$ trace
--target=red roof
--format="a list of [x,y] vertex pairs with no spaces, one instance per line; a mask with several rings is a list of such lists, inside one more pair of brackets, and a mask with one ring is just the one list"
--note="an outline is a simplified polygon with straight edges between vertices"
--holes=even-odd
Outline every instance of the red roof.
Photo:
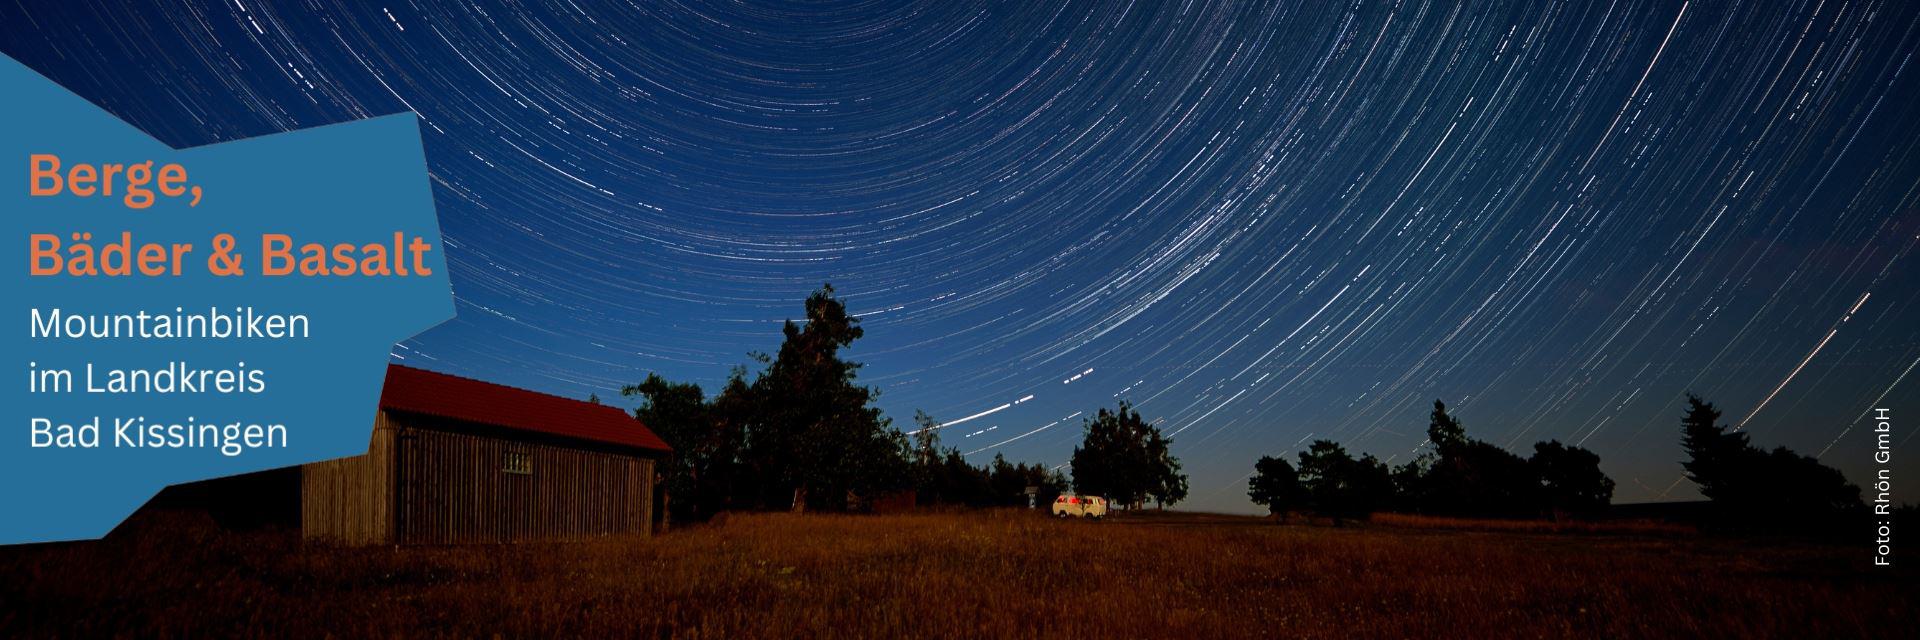
[[558,436],[666,452],[671,450],[668,445],[632,415],[617,408],[390,363],[379,405],[381,409],[428,415]]

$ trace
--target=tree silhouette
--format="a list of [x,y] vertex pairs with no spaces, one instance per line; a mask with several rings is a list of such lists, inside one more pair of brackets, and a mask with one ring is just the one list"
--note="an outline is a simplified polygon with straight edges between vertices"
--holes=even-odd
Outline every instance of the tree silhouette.
[[1390,476],[1393,487],[1392,509],[1412,512],[1429,511],[1433,500],[1429,477],[1437,456],[1428,450],[1416,456],[1411,460],[1393,469]]
[[644,398],[643,403],[633,414],[670,445],[674,450],[663,463],[664,488],[668,498],[666,502],[675,518],[699,519],[725,507],[729,498],[731,479],[741,442],[741,435],[735,426],[716,420],[699,385],[671,382],[656,374],[650,374],[642,384],[625,386],[621,391],[623,396]]
[[1555,514],[1566,513],[1590,513],[1605,508],[1609,503],[1616,484],[1599,469],[1599,457],[1590,451],[1577,447],[1564,445],[1558,441],[1536,442],[1535,453],[1527,462],[1539,481],[1541,505]]
[[1011,463],[998,453],[985,467],[969,464],[957,448],[941,448],[938,432],[942,424],[924,412],[916,412],[915,421],[919,428],[912,436],[910,457],[912,483],[919,504],[942,504],[975,506],[1028,506],[1026,488],[1036,487],[1035,500],[1049,503],[1064,491],[1067,485],[1065,479],[1040,464]]
[[[940,447],[940,424],[922,411],[915,414],[918,429],[910,443],[873,404],[878,392],[855,383],[859,363],[847,361],[839,353],[865,333],[827,284],[806,298],[804,324],[789,320],[782,328],[783,340],[775,354],[749,353],[762,368],[754,375],[745,367],[734,367],[720,393],[709,401],[698,385],[671,382],[655,374],[621,392],[646,400],[634,413],[674,447],[674,456],[661,466],[668,502],[677,518],[702,518],[731,507],[844,510],[857,497],[902,488],[915,489],[921,502],[978,505],[1027,505],[1027,487],[1036,487],[1039,499],[1050,501],[1067,487],[1067,478],[1043,465],[1013,464],[998,456],[989,466],[972,466],[957,449]],[[1146,464],[1125,471],[1145,483],[1138,493],[1171,505],[1186,496],[1187,485],[1163,435],[1151,429],[1140,433],[1135,448]],[[1154,471],[1140,476],[1138,467]]]
[[933,467],[933,463],[941,458],[941,427],[945,427],[924,411],[914,411],[914,424],[921,429],[914,429],[914,452],[911,459],[917,467]]
[[848,314],[830,285],[824,285],[806,299],[804,327],[790,320],[783,325],[783,343],[753,385],[762,423],[747,444],[764,478],[791,489],[791,508],[798,511],[808,507],[843,508],[849,492],[869,492],[906,483],[905,439],[871,403],[877,394],[870,388],[854,383],[859,364],[842,359],[838,352],[864,335],[858,319]]
[[1316,511],[1326,514],[1337,514],[1354,512],[1347,493],[1346,470],[1354,461],[1342,446],[1330,440],[1316,440],[1310,444],[1307,450],[1298,454],[1298,477],[1308,505]]
[[1465,446],[1468,442],[1463,425],[1455,418],[1448,413],[1446,406],[1441,400],[1435,399],[1434,408],[1430,416],[1430,424],[1427,431],[1430,441],[1437,450],[1444,452]]
[[1308,505],[1321,514],[1334,517],[1337,523],[1349,518],[1363,517],[1387,505],[1392,498],[1393,488],[1390,472],[1385,465],[1369,454],[1355,460],[1339,443],[1327,440],[1318,440],[1310,444],[1307,451],[1299,453],[1298,477]]
[[1462,421],[1451,414],[1443,401],[1435,400],[1430,418],[1426,451],[1392,469],[1369,454],[1354,458],[1335,442],[1317,441],[1300,454],[1301,464],[1297,470],[1307,501],[1317,512],[1340,517],[1356,516],[1384,509],[1478,517],[1532,517],[1545,511],[1588,512],[1605,506],[1610,499],[1614,484],[1598,467],[1598,456],[1589,451],[1555,442],[1536,443],[1534,459],[1525,459],[1495,445],[1469,437]]
[[938,430],[943,426],[924,411],[915,411],[914,422],[918,428],[911,434],[911,448],[909,455],[911,481],[916,493],[916,501],[920,504],[932,504],[940,502],[952,495],[952,481],[945,462],[949,450],[941,447]]
[[1690,458],[1682,463],[1687,475],[1712,502],[1720,525],[1801,533],[1828,532],[1864,512],[1858,487],[1849,483],[1841,472],[1781,446],[1769,452],[1752,445],[1747,435],[1717,423],[1722,413],[1711,403],[1689,393],[1687,413],[1682,417],[1682,445]]
[[1814,532],[1825,530],[1839,523],[1851,523],[1851,518],[1865,514],[1860,488],[1850,483],[1840,471],[1819,462],[1816,458],[1799,454],[1784,447],[1777,447],[1767,454],[1760,492],[1773,497],[1772,515],[1787,529]]
[[1436,399],[1428,431],[1429,439],[1437,456],[1425,477],[1428,510],[1456,515],[1487,516],[1531,515],[1536,511],[1538,482],[1526,460],[1500,447],[1467,436],[1463,424],[1448,413],[1443,402]]
[[1688,409],[1682,420],[1682,446],[1690,458],[1682,463],[1688,479],[1695,483],[1703,495],[1723,505],[1752,503],[1756,497],[1752,494],[1755,487],[1747,481],[1757,470],[1753,469],[1755,449],[1750,445],[1746,434],[1732,431],[1717,423],[1722,414],[1712,403],[1692,394],[1687,394]]
[[1161,509],[1185,499],[1188,492],[1187,478],[1181,471],[1181,464],[1170,452],[1171,441],[1163,436],[1158,429],[1150,426],[1147,436],[1146,469],[1152,481],[1147,492]]
[[1032,502],[1036,505],[1048,505],[1068,487],[1068,481],[1059,474],[1048,470],[1043,464],[1009,463],[997,453],[988,473],[993,493],[992,503],[1003,506],[1028,507],[1027,487],[1036,487],[1036,492]]
[[1358,515],[1362,516],[1390,507],[1394,497],[1394,485],[1389,468],[1371,454],[1362,454],[1348,469],[1350,489],[1350,499],[1353,503],[1352,510]]
[[1255,475],[1249,479],[1248,494],[1254,503],[1267,507],[1270,514],[1283,517],[1291,510],[1305,506],[1305,493],[1301,485],[1298,473],[1294,467],[1283,458],[1263,456],[1255,464]]
[[1103,408],[1085,422],[1083,443],[1074,450],[1071,462],[1074,489],[1082,495],[1102,495],[1118,503],[1138,507],[1150,496],[1164,505],[1174,503],[1185,497],[1187,486],[1178,461],[1169,451],[1171,442],[1155,427],[1146,423],[1124,400],[1114,412]]

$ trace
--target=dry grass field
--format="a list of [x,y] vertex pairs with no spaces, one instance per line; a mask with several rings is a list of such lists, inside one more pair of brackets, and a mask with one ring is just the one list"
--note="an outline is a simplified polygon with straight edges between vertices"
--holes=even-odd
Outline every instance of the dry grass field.
[[1647,535],[1652,536],[1685,536],[1697,534],[1698,530],[1693,526],[1649,519],[1605,520],[1590,521],[1584,520],[1506,520],[1461,518],[1391,513],[1377,513],[1368,522],[1376,526],[1522,533]]
[[1895,636],[1911,626],[1919,593],[1911,570],[1872,570],[1862,549],[1733,541],[1690,535],[1604,535],[1366,526],[1277,525],[1250,518],[1147,513],[1100,523],[1054,521],[1020,511],[866,516],[755,514],[659,537],[485,547],[328,549],[302,546],[289,532],[228,534],[200,516],[145,511],[104,541],[0,549],[0,636],[391,636],[398,635],[745,638],[877,637],[1562,637]]

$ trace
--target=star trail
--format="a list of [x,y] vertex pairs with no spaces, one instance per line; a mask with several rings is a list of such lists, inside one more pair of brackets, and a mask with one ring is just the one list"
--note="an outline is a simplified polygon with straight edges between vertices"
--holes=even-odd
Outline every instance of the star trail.
[[[972,457],[1065,463],[1085,415],[1125,398],[1175,439],[1198,508],[1244,511],[1251,461],[1327,437],[1395,463],[1417,454],[1433,399],[1445,398],[1475,436],[1523,453],[1553,438],[1598,452],[1622,502],[1698,498],[1681,477],[1678,420],[1688,390],[1717,402],[1757,443],[1817,454],[1861,482],[1870,446],[1869,409],[1920,415],[1911,371],[1920,363],[1914,248],[1920,238],[1920,5],[1904,2],[1548,2],[1462,7],[1430,2],[977,2],[285,3],[234,0],[136,8],[98,1],[0,6],[0,50],[175,146],[199,145],[404,111],[419,114],[460,317],[393,349],[408,364],[562,394],[605,397],[652,372],[714,388],[751,350],[772,351],[808,291],[831,281],[868,329],[850,353],[898,426],[918,408],[948,422],[943,439]],[[1895,455],[1901,476],[1920,469]]]

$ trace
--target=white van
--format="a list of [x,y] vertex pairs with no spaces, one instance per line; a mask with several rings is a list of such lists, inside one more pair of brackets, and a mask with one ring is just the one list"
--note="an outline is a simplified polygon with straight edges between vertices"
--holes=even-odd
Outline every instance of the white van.
[[1080,496],[1069,494],[1064,494],[1056,498],[1052,506],[1052,513],[1055,517],[1064,518],[1071,516],[1098,519],[1103,518],[1108,512],[1108,503],[1105,498],[1097,496]]

